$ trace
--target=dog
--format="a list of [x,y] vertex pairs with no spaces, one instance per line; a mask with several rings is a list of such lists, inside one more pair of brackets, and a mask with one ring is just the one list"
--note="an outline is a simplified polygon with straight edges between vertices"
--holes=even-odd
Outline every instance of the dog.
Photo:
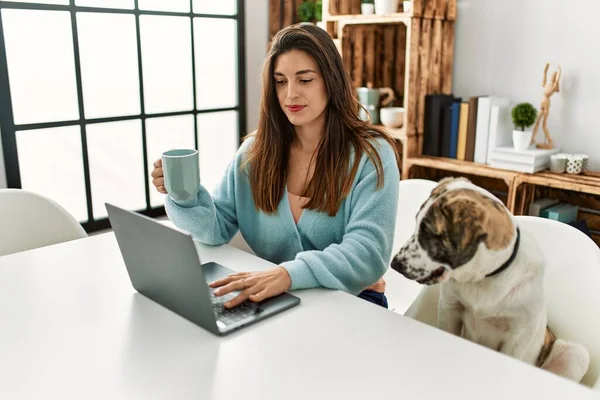
[[445,178],[439,182],[417,213],[415,232],[392,259],[391,268],[408,278],[424,285],[441,284],[438,308],[438,328],[579,383],[589,367],[589,354],[583,346],[556,338],[547,327],[546,303],[543,288],[545,260],[535,237],[520,229],[514,217],[499,199],[486,190],[463,178]]

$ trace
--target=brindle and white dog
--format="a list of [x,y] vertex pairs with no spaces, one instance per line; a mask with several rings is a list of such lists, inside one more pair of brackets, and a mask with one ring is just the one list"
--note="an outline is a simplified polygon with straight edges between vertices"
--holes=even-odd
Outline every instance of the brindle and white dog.
[[557,339],[547,327],[546,305],[543,286],[545,261],[535,237],[518,227],[516,220],[500,200],[484,189],[463,178],[448,178],[441,181],[417,214],[415,232],[393,259],[391,267],[408,278],[426,285],[441,283],[438,311],[438,327],[444,330],[523,361],[579,382],[589,367],[589,354],[583,346]]

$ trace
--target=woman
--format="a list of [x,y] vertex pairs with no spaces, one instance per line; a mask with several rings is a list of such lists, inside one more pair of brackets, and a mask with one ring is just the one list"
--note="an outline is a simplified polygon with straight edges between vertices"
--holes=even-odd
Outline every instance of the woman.
[[[235,274],[212,284],[218,297],[236,290],[242,293],[226,303],[225,307],[233,307],[247,300],[258,302],[289,290],[320,287],[344,290],[387,308],[382,277],[391,257],[397,206],[399,174],[394,142],[385,132],[358,118],[359,106],[350,79],[332,39],[324,30],[311,24],[286,27],[274,37],[264,65],[262,102],[258,129],[244,141],[212,195],[202,186],[195,206],[181,207],[167,197],[165,203],[167,214],[176,226],[191,233],[195,239],[207,244],[218,245],[229,242],[238,229],[256,255],[279,265],[270,271]],[[165,193],[161,160],[156,160],[152,174],[154,184],[159,192]]]

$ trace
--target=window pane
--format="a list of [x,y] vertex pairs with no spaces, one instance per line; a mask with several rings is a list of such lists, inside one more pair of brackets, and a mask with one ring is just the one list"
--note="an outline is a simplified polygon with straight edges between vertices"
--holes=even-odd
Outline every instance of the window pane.
[[[183,116],[152,118],[146,119],[147,146],[149,169],[150,173],[153,169],[153,162],[160,158],[163,152],[171,149],[182,148],[195,149],[194,124],[194,115],[183,115]],[[150,186],[151,206],[155,207],[164,205],[164,195],[158,193],[152,183],[152,177],[149,177]]]
[[145,107],[146,113],[154,113],[176,111],[193,110],[193,103],[192,63],[191,56],[191,35],[190,18],[184,17],[140,16],[140,25]]
[[134,8],[134,0],[76,0],[75,3],[78,6],[98,7],[105,8],[130,9]]
[[237,106],[237,41],[236,37],[237,25],[236,21],[227,19],[194,18],[194,36],[195,54],[197,105],[198,109],[206,109]]
[[61,205],[79,221],[83,222],[88,221],[80,130],[79,126],[62,127],[21,131],[17,131],[16,136],[19,165],[22,188],[49,197]]
[[238,147],[239,142],[238,137],[238,111],[225,111],[227,112],[207,113],[202,113],[197,115],[198,127],[198,131],[200,167],[200,176],[202,184],[210,191],[214,188],[217,183],[221,180]]
[[208,14],[225,15],[233,15],[237,13],[237,9],[236,0],[222,0],[214,1],[198,0],[194,0],[193,3],[194,13]]
[[138,114],[140,113],[140,100],[135,19],[134,15],[94,13],[77,13],[78,29],[85,117],[92,118]]
[[33,3],[50,4],[59,5],[67,5],[69,4],[69,0],[0,0],[0,2],[12,2]]
[[144,10],[167,11],[186,12],[190,12],[190,4],[189,0],[139,0],[138,3],[139,9]]
[[15,124],[20,124],[57,121],[62,120],[74,120],[79,118],[74,62],[71,21],[69,12],[3,9],[2,14],[12,100]]
[[136,120],[95,124],[87,125],[88,148],[94,219],[102,218],[107,216],[104,202],[110,202],[127,209],[136,210],[146,209],[141,130],[141,120]]

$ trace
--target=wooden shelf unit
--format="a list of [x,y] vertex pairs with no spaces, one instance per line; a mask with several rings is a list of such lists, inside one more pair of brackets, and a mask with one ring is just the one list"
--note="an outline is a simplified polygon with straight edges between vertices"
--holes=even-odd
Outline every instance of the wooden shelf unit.
[[426,94],[450,93],[452,86],[452,73],[456,12],[456,0],[413,0],[412,12],[404,13],[400,1],[398,12],[385,15],[372,15],[348,14],[360,10],[360,0],[322,0],[322,20],[328,32],[336,43],[356,88],[366,86],[370,83],[375,87],[393,87],[400,106],[405,108],[404,126],[399,130],[390,130],[398,141],[403,157],[401,169],[406,170],[410,159],[420,154],[420,146],[424,125],[424,102]]

